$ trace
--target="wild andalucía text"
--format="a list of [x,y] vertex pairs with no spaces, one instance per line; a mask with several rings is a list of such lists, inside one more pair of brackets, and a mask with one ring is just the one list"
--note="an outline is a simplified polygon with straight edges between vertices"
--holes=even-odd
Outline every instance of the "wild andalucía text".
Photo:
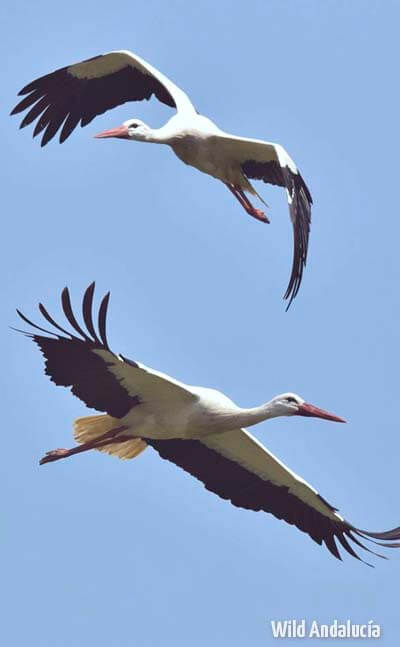
[[271,627],[273,638],[348,638],[379,638],[381,635],[381,626],[370,619],[366,624],[357,624],[348,619],[344,621],[333,620],[332,624],[324,624],[317,621],[308,622],[304,619],[298,620],[287,620],[271,621]]

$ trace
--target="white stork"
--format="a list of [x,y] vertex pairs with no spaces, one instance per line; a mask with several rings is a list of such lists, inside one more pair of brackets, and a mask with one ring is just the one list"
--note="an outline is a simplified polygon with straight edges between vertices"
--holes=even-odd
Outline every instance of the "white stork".
[[81,327],[73,313],[68,288],[63,289],[61,301],[64,313],[74,333],[58,325],[41,303],[38,308],[43,316],[58,332],[49,331],[33,323],[18,310],[18,314],[27,323],[46,335],[21,331],[37,343],[45,358],[46,373],[56,385],[66,386],[89,407],[106,414],[79,418],[75,421],[74,434],[79,445],[71,449],[59,449],[48,452],[41,460],[41,464],[62,459],[87,450],[94,449],[127,459],[135,457],[149,445],[155,449],[161,457],[173,462],[201,481],[206,488],[239,507],[268,512],[305,532],[320,545],[322,541],[336,558],[341,559],[336,540],[350,554],[360,560],[349,540],[371,552],[360,540],[380,540],[385,546],[400,547],[400,528],[378,533],[363,531],[350,524],[308,483],[288,468],[243,427],[279,416],[311,416],[339,422],[343,419],[307,403],[295,393],[285,393],[258,407],[247,409],[240,408],[222,393],[208,388],[190,386],[111,351],[106,338],[106,321],[109,293],[103,298],[99,309],[97,332],[92,315],[94,287],[93,282],[84,293],[82,312],[85,329]]
[[20,125],[21,129],[37,119],[33,137],[44,130],[41,145],[46,145],[61,127],[59,142],[64,143],[80,121],[82,127],[88,124],[98,115],[125,102],[149,99],[153,94],[163,103],[177,110],[176,114],[161,128],[154,130],[138,119],[130,119],[120,126],[100,133],[97,137],[115,137],[127,140],[169,145],[182,161],[222,181],[236,198],[249,215],[263,222],[270,222],[265,214],[251,204],[245,192],[258,196],[249,179],[256,179],[286,188],[294,236],[294,249],[291,275],[284,298],[289,300],[288,307],[298,292],[306,262],[311,218],[311,195],[295,164],[283,147],[278,144],[230,135],[219,129],[211,120],[198,114],[187,95],[166,77],[148,63],[129,51],[115,51],[73,64],[36,79],[21,90],[18,95],[26,95],[12,111],[12,115],[30,108]]

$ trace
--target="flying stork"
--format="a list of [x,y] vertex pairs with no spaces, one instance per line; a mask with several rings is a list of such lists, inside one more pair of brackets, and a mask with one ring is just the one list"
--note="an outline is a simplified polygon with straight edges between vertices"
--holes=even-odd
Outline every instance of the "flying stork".
[[128,101],[148,100],[153,95],[161,102],[176,109],[176,114],[161,128],[154,130],[138,119],[128,119],[122,125],[97,134],[99,138],[114,137],[127,140],[169,145],[183,162],[222,181],[249,215],[265,223],[270,222],[263,211],[254,207],[245,192],[259,197],[249,180],[256,179],[286,188],[294,237],[294,248],[291,274],[284,298],[288,300],[288,308],[298,292],[306,262],[311,218],[311,195],[301,175],[292,159],[281,145],[265,141],[234,136],[221,130],[209,119],[198,113],[185,93],[154,67],[131,52],[123,50],[106,53],[59,69],[27,84],[18,94],[26,95],[10,113],[14,115],[30,108],[21,123],[21,129],[37,120],[33,137],[44,131],[40,146],[46,145],[61,128],[59,142],[65,142],[80,121],[82,127],[90,123],[96,116]]
[[360,559],[350,542],[378,555],[362,543],[361,539],[391,547],[400,547],[400,527],[384,532],[368,532],[355,527],[344,519],[313,487],[287,467],[244,428],[277,416],[310,416],[338,422],[346,422],[339,417],[310,404],[294,393],[285,393],[277,396],[265,404],[252,408],[240,408],[225,395],[213,389],[190,386],[113,351],[109,347],[106,335],[106,323],[109,293],[105,295],[99,308],[97,330],[92,316],[94,288],[93,282],[84,293],[82,308],[83,328],[78,322],[73,312],[68,288],[63,289],[61,300],[65,316],[74,332],[70,332],[56,322],[43,305],[39,304],[40,313],[55,330],[51,331],[35,324],[17,309],[19,315],[35,332],[21,331],[35,341],[45,358],[45,372],[56,385],[66,386],[89,407],[104,414],[79,418],[74,422],[74,437],[79,444],[71,449],[57,449],[49,452],[40,460],[41,465],[93,449],[126,459],[134,458],[150,445],[163,458],[171,461],[201,481],[206,488],[239,507],[270,513],[305,532],[318,544],[324,544],[336,558],[341,559],[337,543],[355,558]]

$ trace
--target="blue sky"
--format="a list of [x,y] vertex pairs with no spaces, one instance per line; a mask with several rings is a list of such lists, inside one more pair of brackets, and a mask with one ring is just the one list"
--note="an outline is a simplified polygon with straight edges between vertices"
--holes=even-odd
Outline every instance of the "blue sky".
[[[347,557],[340,564],[305,535],[270,516],[237,509],[207,492],[198,482],[148,449],[138,460],[125,462],[95,453],[39,468],[38,459],[48,449],[72,445],[72,420],[90,412],[65,389],[55,387],[44,375],[42,359],[34,344],[6,328],[16,324],[15,306],[33,318],[39,300],[59,314],[59,293],[67,284],[77,306],[85,287],[95,278],[99,296],[111,289],[108,334],[113,349],[190,383],[219,388],[243,406],[253,406],[289,389],[349,420],[346,426],[304,418],[270,421],[252,429],[264,444],[313,485],[353,523],[365,529],[384,530],[400,524],[398,500],[399,413],[399,294],[398,118],[399,2],[256,0],[250,5],[225,1],[116,2],[16,3],[5,0],[1,7],[5,66],[2,71],[3,226],[2,269],[3,372],[2,442],[4,503],[2,541],[8,610],[3,623],[4,645],[41,647],[122,646],[260,647],[272,643],[270,620],[293,618],[381,623],[384,645],[393,645],[398,634],[398,587],[400,556],[393,550],[390,561],[377,560],[374,571]],[[248,217],[222,184],[182,164],[166,147],[93,140],[91,135],[133,116],[159,127],[172,112],[154,101],[122,106],[74,133],[65,144],[51,143],[42,151],[29,128],[18,132],[18,119],[7,117],[19,89],[34,78],[62,66],[113,49],[129,48],[162,70],[187,91],[200,112],[231,133],[281,142],[297,162],[312,192],[314,203],[309,259],[301,291],[287,314],[281,300],[290,272],[292,242],[285,195],[280,189],[258,184],[258,190],[271,207],[269,227]]]

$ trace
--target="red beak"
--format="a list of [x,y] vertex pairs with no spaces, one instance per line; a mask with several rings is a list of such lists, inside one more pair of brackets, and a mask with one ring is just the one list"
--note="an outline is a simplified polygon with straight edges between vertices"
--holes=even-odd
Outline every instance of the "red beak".
[[347,421],[344,419],[328,412],[313,405],[308,403],[304,403],[299,405],[297,415],[305,416],[310,417],[316,417],[332,421],[344,423]]
[[120,138],[124,139],[128,138],[128,127],[124,125],[108,130],[104,131],[95,135],[94,137],[97,138],[110,138],[108,137]]

